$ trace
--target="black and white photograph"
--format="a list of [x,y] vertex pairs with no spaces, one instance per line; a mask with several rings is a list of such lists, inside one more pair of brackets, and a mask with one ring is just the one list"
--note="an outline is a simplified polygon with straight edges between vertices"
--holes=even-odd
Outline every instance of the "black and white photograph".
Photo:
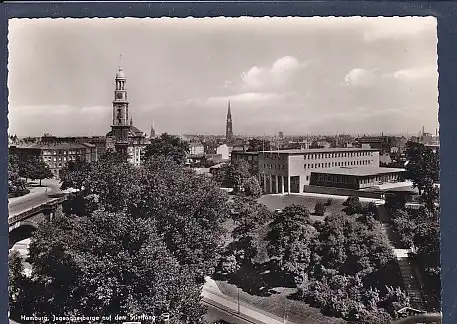
[[9,319],[12,324],[46,323],[215,324],[335,324],[441,323],[439,159],[437,20],[433,17],[353,17],[125,18],[16,18],[8,20],[8,143]]

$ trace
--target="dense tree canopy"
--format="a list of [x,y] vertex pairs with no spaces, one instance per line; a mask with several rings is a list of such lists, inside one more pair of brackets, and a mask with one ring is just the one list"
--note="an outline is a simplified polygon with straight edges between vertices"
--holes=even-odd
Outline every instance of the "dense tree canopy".
[[186,142],[181,140],[179,137],[165,133],[164,133],[159,137],[152,139],[150,144],[146,148],[143,158],[145,161],[151,158],[162,157],[171,157],[176,163],[181,165],[185,163],[187,155],[189,152],[189,144]]
[[311,261],[312,249],[311,247],[314,243],[314,238],[318,235],[316,230],[311,224],[310,213],[304,206],[293,205],[283,209],[270,224],[270,230],[267,236],[268,245],[267,248],[269,255],[277,259],[282,269],[295,275],[299,275],[309,268]]
[[50,169],[48,165],[42,160],[38,158],[30,161],[30,171],[29,178],[40,181],[40,187],[41,185],[41,181],[45,179],[49,179],[53,178],[53,174]]
[[[23,314],[93,314],[146,313],[168,311],[172,314],[172,323],[200,323],[203,311],[199,304],[200,294],[204,276],[211,275],[218,261],[221,249],[221,239],[226,232],[222,225],[229,214],[228,197],[212,180],[179,165],[173,159],[159,156],[149,160],[139,167],[129,164],[121,157],[114,153],[109,153],[95,163],[75,163],[65,168],[64,179],[66,184],[83,189],[71,197],[64,210],[66,214],[37,230],[30,247],[30,262],[34,269],[29,293],[20,295],[19,301]],[[32,303],[30,298],[36,291],[36,301]],[[38,297],[40,290],[46,292]]]
[[360,201],[359,197],[353,196],[351,196],[347,198],[347,200],[342,205],[346,207],[342,210],[348,215],[361,214],[363,211],[363,207],[361,202]]
[[238,161],[235,161],[226,166],[224,171],[227,185],[233,188],[235,194],[247,196],[255,198],[259,198],[261,196],[262,192],[260,185],[256,177],[251,175],[248,162],[242,160]]
[[434,182],[438,180],[439,172],[439,156],[423,145],[418,143],[409,142],[407,146],[407,154],[409,162],[407,165],[407,177],[412,180],[414,184],[419,190],[419,199],[420,207],[416,209],[407,208],[403,199],[393,196],[386,200],[386,207],[393,219],[394,226],[400,237],[402,243],[408,247],[412,247],[415,254],[413,255],[416,260],[419,267],[424,285],[424,292],[427,296],[426,301],[431,309],[440,310],[440,260],[439,217],[440,213],[439,202],[439,191]]
[[62,217],[49,224],[41,226],[34,236],[30,248],[30,263],[34,266],[31,283],[37,291],[41,289],[41,295],[34,295],[35,301],[23,306],[28,314],[43,315],[47,314],[88,316],[116,314],[135,315],[145,314],[156,315],[166,311],[172,314],[172,323],[199,323],[204,311],[199,302],[202,283],[195,280],[188,266],[180,263],[167,248],[157,231],[153,220],[137,218],[132,215],[121,212],[113,213],[98,211],[88,217],[68,218]]
[[[271,223],[266,238],[268,242],[267,250],[270,256],[279,262],[279,267],[294,278],[299,291],[299,298],[321,309],[326,314],[366,323],[389,323],[396,310],[408,304],[406,296],[402,291],[385,287],[386,282],[375,282],[376,278],[387,272],[394,261],[393,253],[379,223],[372,217],[375,206],[360,206],[359,210],[364,214],[336,215],[328,216],[324,222],[311,222],[307,209],[300,206],[291,206],[283,209]],[[354,205],[353,202],[360,203],[357,199],[350,199],[346,207]]]
[[79,190],[83,189],[84,183],[88,176],[88,173],[90,169],[90,164],[84,160],[78,158],[78,159],[74,161],[72,160],[67,162],[64,166],[60,171],[59,176],[61,184],[61,189],[64,190],[70,188],[78,189]]
[[431,149],[420,143],[409,141],[406,145],[406,155],[408,163],[406,166],[406,177],[412,181],[414,185],[418,188],[420,193],[421,193],[431,180],[432,183],[439,180],[439,155],[433,152]]
[[264,205],[259,204],[254,200],[247,197],[235,196],[230,205],[232,213],[232,220],[236,223],[231,235],[232,240],[227,246],[224,251],[219,270],[225,273],[236,273],[241,267],[252,266],[254,259],[258,254],[259,248],[258,244],[259,242],[257,233],[260,228],[271,220],[273,215]]
[[26,182],[19,175],[19,167],[17,157],[10,154],[8,162],[8,192],[9,196],[14,197],[23,195],[28,193],[30,191],[26,187]]

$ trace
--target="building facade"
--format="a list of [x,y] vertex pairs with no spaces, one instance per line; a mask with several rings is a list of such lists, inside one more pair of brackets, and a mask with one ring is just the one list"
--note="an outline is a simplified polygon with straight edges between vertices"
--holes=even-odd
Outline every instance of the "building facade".
[[41,158],[49,167],[54,176],[58,178],[61,170],[65,165],[69,161],[83,160],[89,163],[97,161],[98,157],[97,148],[94,144],[70,142],[48,142],[46,143],[40,143],[28,145],[11,147],[11,152],[20,155],[34,155]]
[[133,121],[131,117],[129,123],[129,104],[127,94],[127,90],[125,86],[126,78],[124,72],[120,66],[115,78],[115,87],[112,114],[112,120],[111,131],[106,136],[106,146],[107,150],[113,150],[120,153],[126,154],[129,163],[140,165],[141,161],[141,157],[147,144],[146,134],[137,128],[133,126]]
[[312,172],[310,180],[310,185],[315,186],[320,186],[336,188],[341,188],[357,190],[370,188],[374,188],[382,184],[396,182],[401,180],[401,175],[406,169],[394,168],[370,167],[343,167],[341,168],[334,168],[323,171]]
[[236,151],[232,151],[231,156],[231,162],[234,163],[243,160],[247,162],[249,166],[249,170],[251,174],[256,175],[260,174],[259,173],[259,152],[248,152]]
[[57,143],[53,145],[51,144],[45,144],[41,147],[42,157],[43,161],[48,164],[49,167],[54,176],[59,177],[60,171],[65,165],[69,161],[83,160],[89,163],[97,161],[97,149],[94,144],[84,143]]
[[189,146],[189,155],[192,156],[200,156],[204,155],[205,152],[204,147],[202,144],[198,143],[190,143]]
[[379,167],[379,151],[372,149],[348,148],[330,148],[326,149],[290,150],[267,151],[259,153],[259,174],[263,188],[265,193],[300,193],[304,191],[304,186],[309,185],[312,172],[317,172],[340,167]]

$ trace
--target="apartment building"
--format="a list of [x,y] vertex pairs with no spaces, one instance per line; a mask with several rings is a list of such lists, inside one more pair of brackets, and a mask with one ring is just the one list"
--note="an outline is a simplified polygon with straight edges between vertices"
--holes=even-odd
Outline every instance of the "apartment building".
[[96,145],[87,143],[58,143],[54,144],[47,144],[41,145],[41,155],[44,162],[47,163],[53,174],[58,178],[60,171],[64,166],[66,162],[70,161],[74,161],[78,159],[84,160],[88,162],[92,162],[97,161],[97,150]]
[[55,143],[42,143],[26,144],[10,147],[10,152],[17,154],[20,156],[35,156],[41,158],[49,167],[54,176],[58,177],[61,169],[64,167],[66,162],[70,161],[74,161],[78,159],[84,160],[88,162],[92,162],[97,161],[98,157],[96,145],[87,143],[63,142],[59,142]]

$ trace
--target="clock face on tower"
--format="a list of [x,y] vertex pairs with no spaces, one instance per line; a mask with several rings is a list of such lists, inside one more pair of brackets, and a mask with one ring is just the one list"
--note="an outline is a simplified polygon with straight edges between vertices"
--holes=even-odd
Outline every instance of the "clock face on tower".
[[116,99],[123,99],[123,93],[119,92],[117,93],[116,94]]

